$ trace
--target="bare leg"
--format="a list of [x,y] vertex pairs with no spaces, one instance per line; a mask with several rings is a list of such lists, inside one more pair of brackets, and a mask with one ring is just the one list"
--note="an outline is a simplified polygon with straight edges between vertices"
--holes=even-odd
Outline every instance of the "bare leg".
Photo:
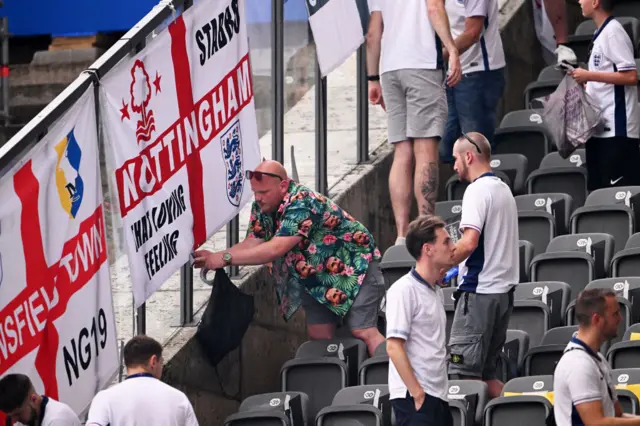
[[370,356],[373,356],[375,350],[385,339],[376,327],[371,327],[371,328],[352,330],[352,335],[356,338],[362,340],[367,346]]
[[556,41],[559,44],[568,42],[568,29],[566,13],[566,6],[564,0],[544,0],[544,5],[547,16],[554,30]]
[[410,210],[411,208],[411,188],[412,182],[411,178],[413,158],[412,143],[408,141],[394,143],[394,157],[389,176],[389,187],[390,195],[397,231],[398,238],[404,238],[408,230]]
[[[501,381],[496,379],[494,379],[485,381],[488,387],[488,392],[490,400],[491,399],[499,397],[501,395],[504,385]],[[481,380],[480,378],[472,376],[460,376],[460,380]]]
[[438,143],[437,139],[432,138],[430,139],[416,139],[413,147],[416,160],[414,180],[414,190],[420,214],[434,214],[438,191],[438,162],[439,158]]
[[334,336],[336,325],[334,324],[307,324],[307,331],[308,335],[311,340],[323,340],[332,339]]

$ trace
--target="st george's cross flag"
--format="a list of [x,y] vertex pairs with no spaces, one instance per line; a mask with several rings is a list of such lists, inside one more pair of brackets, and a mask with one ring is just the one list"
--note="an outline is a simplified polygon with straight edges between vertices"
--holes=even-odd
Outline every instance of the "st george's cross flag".
[[322,76],[326,76],[346,61],[364,42],[368,26],[369,12],[367,0],[306,0],[309,16],[309,21],[314,38],[319,66]]

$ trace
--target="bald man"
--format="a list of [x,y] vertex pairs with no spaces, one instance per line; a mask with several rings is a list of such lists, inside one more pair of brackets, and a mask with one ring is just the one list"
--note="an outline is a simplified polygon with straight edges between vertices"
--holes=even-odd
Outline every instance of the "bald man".
[[498,358],[506,339],[506,332],[513,306],[513,291],[519,280],[519,241],[516,203],[509,187],[490,170],[490,143],[481,133],[470,133],[464,135],[455,142],[453,150],[455,161],[454,168],[462,180],[470,182],[463,196],[460,229],[462,236],[455,246],[452,266],[459,264],[459,286],[455,294],[456,306],[449,342],[450,350],[449,374],[455,379],[468,379],[483,380],[488,384],[490,397],[498,397],[502,391],[503,383],[497,379],[496,370]]
[[301,305],[305,309],[308,335],[312,339],[329,339],[333,337],[337,324],[343,322],[355,337],[366,342],[371,355],[384,338],[377,329],[380,305],[385,289],[379,263],[381,256],[373,237],[367,229],[331,200],[290,179],[282,165],[275,161],[264,161],[254,170],[246,173],[255,196],[247,236],[242,242],[223,252],[214,253],[204,250],[195,252],[195,267],[213,270],[229,265],[252,265],[271,264],[271,272],[274,278],[281,312],[287,321]]

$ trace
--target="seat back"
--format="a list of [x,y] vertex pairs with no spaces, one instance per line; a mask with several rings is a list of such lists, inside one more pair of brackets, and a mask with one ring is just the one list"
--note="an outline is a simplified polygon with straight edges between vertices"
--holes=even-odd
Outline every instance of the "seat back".
[[640,322],[640,277],[624,277],[620,278],[606,278],[593,281],[586,286],[589,288],[593,288],[612,289],[616,294],[616,296],[626,299],[630,302],[631,308],[631,316],[630,320],[632,325],[633,324]]
[[500,171],[505,173],[508,177],[512,185],[513,193],[518,195],[525,193],[525,183],[528,172],[528,160],[524,155],[516,153],[510,154],[501,154],[493,155],[490,162],[490,166],[494,171]]
[[515,420],[518,426],[538,426],[546,424],[547,419],[552,409],[552,406],[548,399],[542,396],[532,395],[528,396],[501,397],[494,399],[488,404],[485,412],[483,424],[489,426],[513,426]]
[[[567,251],[571,251],[584,252],[590,255],[593,259],[595,267],[596,278],[603,278],[607,276],[609,266],[614,254],[614,241],[611,235],[603,233],[582,233],[580,234],[575,234],[559,236],[553,239],[548,246],[546,252],[551,253]],[[588,281],[583,284],[586,285]]]
[[347,387],[337,392],[332,402],[332,406],[365,404],[374,406],[380,409],[381,411],[390,413],[391,409],[389,387],[385,384],[378,384],[374,385],[363,385]]
[[449,340],[451,328],[452,328],[453,320],[455,312],[455,303],[454,294],[457,288],[453,287],[447,287],[442,289],[443,295],[443,300],[446,316],[446,335],[447,341]]
[[325,340],[313,340],[302,343],[296,352],[296,358],[314,358],[325,357],[338,358],[346,364],[348,372],[348,385],[354,385],[358,383],[358,371],[361,364],[367,357],[367,346],[362,340],[353,338],[336,338]]
[[544,157],[540,165],[540,168],[543,169],[561,167],[579,167],[586,168],[586,152],[584,148],[579,148],[574,151],[568,158],[563,158],[557,151],[551,152]]
[[563,318],[571,297],[571,289],[567,283],[556,281],[543,281],[541,282],[536,282],[520,283],[516,288],[514,296],[514,300],[540,300],[549,307],[550,315],[550,328],[557,327],[563,324]]
[[611,274],[613,277],[617,277],[640,276],[640,248],[636,248],[632,249],[626,249],[618,252],[612,265],[612,269]]
[[629,390],[625,389],[618,389],[616,393],[617,393],[618,400],[622,409],[623,413],[634,415],[636,415],[638,411],[639,402],[637,397],[634,393]]
[[[462,200],[465,191],[470,182],[462,181],[458,175],[453,175],[448,180],[445,185],[447,197],[447,201]],[[510,179],[507,174],[502,171],[498,170],[493,170],[494,174],[504,182],[513,192],[513,185]]]
[[459,227],[462,209],[462,200],[453,200],[451,201],[436,202],[435,215],[441,217],[445,223],[446,229],[454,243],[461,237]]
[[613,369],[628,368],[640,368],[640,341],[621,341],[611,346],[607,354],[608,362]]
[[481,424],[485,407],[489,400],[488,387],[486,383],[480,381],[470,380],[449,380],[448,399],[465,401],[465,405],[467,406],[467,412],[474,418],[476,423]]
[[533,251],[534,256],[544,252],[550,241],[557,236],[557,232],[555,218],[550,214],[546,212],[536,211],[518,211],[518,228],[519,238],[528,241],[532,243]]
[[508,329],[504,346],[503,347],[503,351],[509,361],[514,364],[517,368],[511,378],[517,377],[522,366],[524,358],[530,347],[530,338],[527,332],[522,330]]
[[640,19],[640,4],[635,0],[620,0],[615,3],[613,12],[614,16],[625,17],[630,16],[635,18]]
[[548,306],[542,302],[537,300],[515,300],[512,312],[509,320],[508,329],[524,330],[529,335],[531,347],[539,344],[545,332],[549,329],[550,317],[550,311]]
[[539,98],[543,98],[555,92],[563,78],[557,78],[552,80],[538,81],[533,82],[527,85],[525,89],[525,106],[529,108],[543,108],[542,103],[538,101]]
[[640,340],[640,323],[636,323],[629,326],[625,331],[622,337],[623,342],[624,341],[631,341]]
[[[528,194],[515,197],[517,207],[519,212],[531,211],[544,212],[551,214],[555,219],[556,235],[568,234],[571,214],[573,211],[573,200],[569,194],[559,193],[542,194]],[[520,238],[524,239],[521,234]],[[544,248],[546,251],[546,244]]]
[[623,187],[615,187],[598,189],[590,193],[585,202],[585,206],[623,205],[636,210],[640,208],[640,186],[627,186]]
[[573,336],[578,330],[578,325],[571,325],[569,326],[564,326],[558,327],[548,330],[542,338],[541,345],[567,345]]
[[532,126],[528,127],[507,127],[496,129],[494,137],[494,155],[516,153],[524,155],[528,159],[527,168],[527,175],[537,168],[544,157],[550,150],[550,137],[545,128]]
[[226,424],[235,426],[251,424],[282,424],[278,419],[270,419],[266,416],[261,418],[252,416],[244,416],[243,414],[249,413],[253,414],[258,413],[271,413],[275,412],[284,414],[289,421],[289,425],[294,426],[300,425],[311,426],[315,423],[309,416],[309,399],[306,394],[299,392],[275,392],[250,396],[243,400],[238,410],[239,416],[234,416],[235,418]]
[[613,380],[616,385],[616,389],[619,391],[623,389],[633,392],[637,397],[640,397],[640,368],[623,368],[619,369],[614,369],[612,372]]
[[515,378],[504,384],[502,396],[509,396],[513,394],[529,395],[534,394],[540,394],[544,392],[553,392],[553,375],[540,375],[538,376],[531,376]]
[[534,246],[531,242],[524,240],[519,240],[519,260],[520,282],[525,282],[529,281],[529,275],[530,265],[532,260],[534,256]]
[[400,278],[407,274],[416,263],[416,261],[407,250],[406,245],[402,244],[400,245],[395,245],[388,248],[383,255],[380,266],[384,279],[386,289],[389,289],[392,284]]
[[572,205],[573,209],[583,206],[588,193],[587,188],[587,173],[585,168],[579,167],[555,167],[551,168],[541,168],[531,173],[527,180],[527,193],[532,194],[539,194],[555,192],[569,194],[573,201]]
[[625,244],[625,249],[638,248],[640,248],[640,232],[637,232],[632,235],[628,240],[626,246]]
[[359,385],[373,385],[388,384],[389,357],[385,354],[383,355],[376,355],[368,359],[364,362],[362,364],[359,371]]

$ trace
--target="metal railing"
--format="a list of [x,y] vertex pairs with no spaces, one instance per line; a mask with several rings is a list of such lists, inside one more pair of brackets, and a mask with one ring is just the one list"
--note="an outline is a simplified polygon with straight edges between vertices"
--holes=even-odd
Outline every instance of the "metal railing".
[[[174,0],[173,2],[162,1],[74,81],[0,149],[0,174],[4,174],[47,133],[49,127],[58,119],[93,85],[96,96],[96,114],[100,116],[99,81],[122,60],[144,49],[147,41],[168,19],[172,19],[192,5],[193,0]],[[272,47],[271,63],[272,151],[272,158],[284,163],[284,115],[285,111],[284,86],[284,0],[272,0],[271,33]],[[315,100],[315,148],[316,190],[325,194],[328,190],[327,165],[327,78],[321,78],[316,61]],[[365,49],[363,45],[357,52],[357,163],[367,162],[368,158],[368,109]],[[194,284],[193,269],[187,264],[180,269],[180,326],[192,324],[194,316]],[[226,225],[227,247],[239,242],[239,220],[237,216]],[[146,308],[143,304],[135,314],[135,333],[144,334],[146,330]],[[239,271],[237,266],[228,268],[230,276],[237,277]],[[103,147],[102,131],[98,125],[98,142]]]

